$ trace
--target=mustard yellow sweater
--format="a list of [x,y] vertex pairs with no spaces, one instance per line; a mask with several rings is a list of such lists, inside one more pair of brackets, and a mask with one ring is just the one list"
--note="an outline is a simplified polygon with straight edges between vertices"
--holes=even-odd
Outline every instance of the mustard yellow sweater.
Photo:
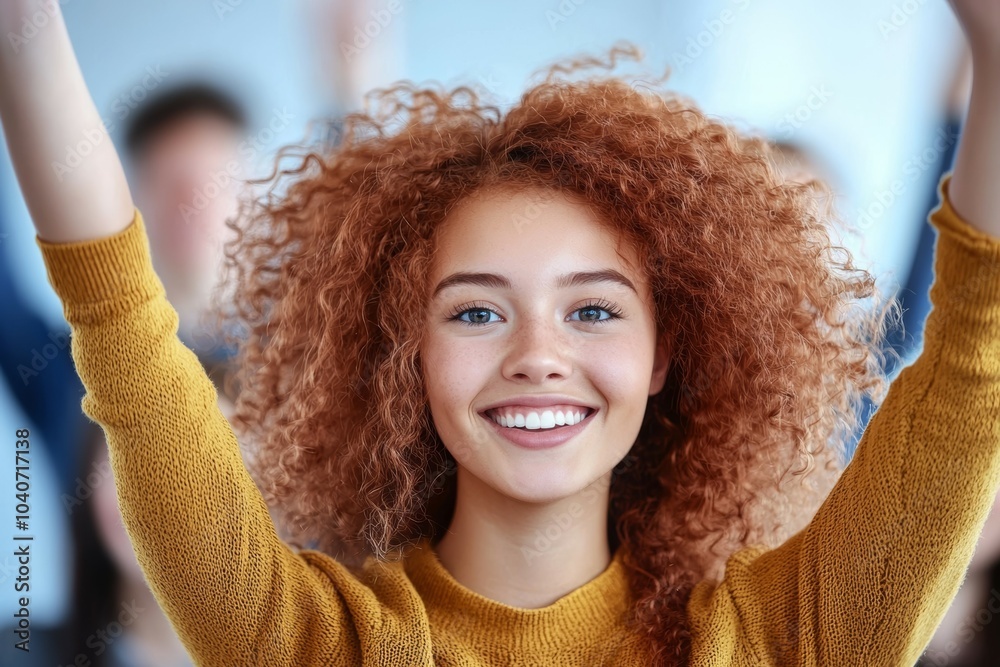
[[[262,498],[244,466],[233,431],[217,407],[216,390],[192,352],[177,338],[178,317],[153,269],[143,219],[137,210],[132,224],[114,237],[56,245],[36,239],[72,331],[72,354],[87,390],[82,409],[105,429],[124,522],[151,588],[198,665],[472,666],[477,665],[645,665],[641,644],[625,632],[622,617],[629,600],[619,552],[604,573],[546,608],[529,610],[502,605],[462,587],[443,567],[426,541],[403,561],[383,564],[370,559],[358,574],[317,550],[294,551],[279,539]],[[809,526],[775,550],[748,548],[730,557],[723,582],[703,581],[695,589],[688,607],[693,640],[692,665],[704,667],[779,665],[812,666],[911,666],[924,649],[959,586],[1000,483],[1000,240],[981,233],[956,216],[947,197],[948,173],[938,185],[942,203],[929,216],[938,233],[932,301],[921,358],[901,372],[868,427],[852,461]]]

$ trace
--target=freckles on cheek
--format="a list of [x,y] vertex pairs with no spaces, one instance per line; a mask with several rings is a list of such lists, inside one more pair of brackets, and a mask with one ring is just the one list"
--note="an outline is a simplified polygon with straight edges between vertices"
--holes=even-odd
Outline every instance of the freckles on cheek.
[[425,373],[428,387],[435,402],[448,411],[461,410],[475,401],[489,381],[492,367],[481,345],[463,345],[461,341],[449,340],[442,338],[434,343],[427,351],[427,366]]

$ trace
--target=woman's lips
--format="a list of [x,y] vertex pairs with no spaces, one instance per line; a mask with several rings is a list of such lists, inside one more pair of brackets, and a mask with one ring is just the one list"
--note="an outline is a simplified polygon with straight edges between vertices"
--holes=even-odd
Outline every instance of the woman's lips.
[[573,438],[587,428],[598,412],[597,408],[592,410],[583,420],[572,426],[558,426],[548,429],[536,429],[532,430],[516,427],[503,427],[485,413],[479,413],[493,428],[499,435],[508,441],[520,447],[528,449],[545,449],[555,447],[564,443]]

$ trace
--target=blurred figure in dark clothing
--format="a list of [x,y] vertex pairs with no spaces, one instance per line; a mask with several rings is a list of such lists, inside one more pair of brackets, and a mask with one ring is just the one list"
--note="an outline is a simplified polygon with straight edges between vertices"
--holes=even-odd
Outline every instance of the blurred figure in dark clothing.
[[[52,491],[71,492],[75,485],[76,456],[75,451],[83,427],[87,420],[81,409],[84,388],[77,374],[71,357],[69,327],[65,320],[56,324],[48,322],[39,311],[27,302],[10,271],[11,262],[0,260],[0,308],[5,324],[0,327],[0,368],[22,412],[40,433],[58,477],[60,488]],[[0,235],[4,230],[6,221],[0,215]],[[0,247],[0,252],[8,251]]]

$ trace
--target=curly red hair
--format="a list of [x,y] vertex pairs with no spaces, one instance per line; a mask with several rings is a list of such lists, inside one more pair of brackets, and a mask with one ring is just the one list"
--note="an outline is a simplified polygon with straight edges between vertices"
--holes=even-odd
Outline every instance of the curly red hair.
[[608,523],[612,550],[621,545],[635,603],[630,621],[648,637],[656,665],[685,662],[691,648],[685,610],[694,583],[721,576],[727,556],[744,545],[776,546],[806,525],[843,470],[845,442],[859,426],[858,409],[866,396],[878,405],[888,388],[882,348],[889,313],[899,315],[896,298],[882,299],[869,272],[856,268],[847,249],[832,244],[828,229],[836,217],[817,195],[830,194],[826,184],[784,182],[771,160],[771,144],[706,116],[689,99],[658,89],[664,78],[636,87],[615,76],[574,80],[568,75],[591,66],[613,71],[619,56],[642,57],[627,44],[612,48],[607,59],[585,58],[554,66],[504,114],[471,88],[418,88],[406,81],[368,94],[366,112],[349,115],[337,146],[308,147],[294,169],[273,169],[267,196],[245,201],[232,227],[239,236],[226,247],[227,279],[222,292],[236,295],[225,318],[240,331],[238,363],[235,425],[255,446],[247,464],[293,545],[309,544],[355,566],[369,555],[387,559],[422,537],[440,537],[452,514],[456,465],[432,426],[419,355],[435,230],[458,201],[483,187],[543,186],[589,203],[615,232],[637,249],[654,296],[658,332],[673,353],[665,390],[650,398],[637,442],[613,475]]

